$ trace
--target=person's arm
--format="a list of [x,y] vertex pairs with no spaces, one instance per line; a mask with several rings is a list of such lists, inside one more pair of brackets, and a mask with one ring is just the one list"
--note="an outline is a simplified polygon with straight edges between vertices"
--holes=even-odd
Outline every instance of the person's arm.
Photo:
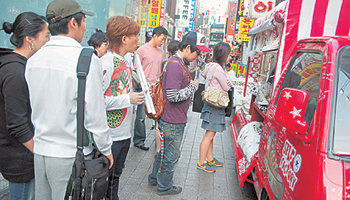
[[230,81],[228,80],[226,75],[223,69],[221,68],[223,67],[218,66],[216,69],[214,76],[218,81],[220,85],[224,91],[228,91],[229,90],[231,86],[229,85]]
[[184,101],[191,97],[195,93],[198,88],[198,81],[191,81],[191,83],[186,87],[180,90],[174,89],[168,89],[166,90],[167,100],[170,102],[174,102],[172,103]]
[[109,128],[107,124],[106,112],[105,111],[104,97],[102,85],[102,81],[103,73],[101,65],[97,57],[93,55],[91,62],[89,74],[88,74],[86,83],[85,102],[85,127],[88,131],[92,133],[96,145],[99,151],[103,154],[107,156],[111,157],[111,150],[112,140],[109,134]]
[[[174,103],[176,102],[180,102],[186,100],[191,97],[198,88],[198,81],[191,81],[191,83],[186,87],[182,89],[181,87],[183,83],[181,82],[188,77],[184,77],[183,69],[180,65],[176,63],[173,63],[168,65],[166,70],[167,70],[166,80],[165,81],[166,85],[162,86],[165,88],[166,92],[167,100]],[[188,76],[187,74],[186,72],[186,76]]]
[[12,70],[12,72],[6,76],[2,86],[4,100],[5,106],[5,110],[6,126],[9,134],[25,146],[31,151],[33,151],[33,144],[32,139],[34,134],[32,129],[30,126],[28,118],[30,108],[29,99],[29,94],[27,84],[25,80],[24,74],[23,65],[19,63],[14,63],[10,66],[6,66]]

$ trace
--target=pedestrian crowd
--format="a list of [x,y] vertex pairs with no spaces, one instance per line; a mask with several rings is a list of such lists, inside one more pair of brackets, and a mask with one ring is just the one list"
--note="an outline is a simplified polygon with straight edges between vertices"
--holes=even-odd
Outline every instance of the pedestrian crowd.
[[[146,135],[144,98],[149,91],[142,90],[137,76],[136,55],[140,60],[146,81],[151,87],[160,81],[163,89],[165,102],[164,111],[160,118],[154,122],[156,149],[152,171],[148,178],[149,184],[156,186],[158,195],[166,195],[179,194],[182,190],[182,186],[175,186],[173,181],[174,167],[181,154],[180,147],[187,121],[187,112],[191,104],[191,100],[199,85],[197,79],[199,75],[206,79],[206,87],[213,87],[227,92],[232,86],[225,73],[225,67],[231,59],[231,46],[222,42],[215,46],[212,54],[207,53],[212,50],[205,46],[206,39],[201,33],[190,32],[183,36],[181,42],[174,40],[168,43],[166,57],[162,47],[168,37],[168,31],[162,27],[154,28],[151,40],[138,48],[139,25],[130,18],[122,16],[114,16],[108,19],[105,33],[98,29],[87,42],[94,50],[86,83],[84,122],[84,127],[89,133],[89,144],[83,149],[87,159],[102,154],[108,158],[110,171],[105,199],[119,199],[118,195],[119,181],[131,143],[141,150],[149,150],[145,143]],[[0,159],[7,162],[1,162],[0,171],[5,179],[9,181],[10,199],[62,200],[64,196],[74,163],[77,143],[77,89],[78,81],[76,71],[79,56],[83,48],[81,44],[86,30],[85,23],[87,17],[94,14],[85,10],[74,0],[53,0],[46,8],[46,18],[29,11],[18,15],[13,23],[5,22],[2,27],[6,33],[11,34],[10,41],[16,48],[12,49],[0,48]],[[215,133],[225,131],[225,110],[205,103],[200,116],[205,133],[201,142],[197,168],[207,172],[212,172],[225,164],[214,157],[213,146]],[[133,140],[131,140],[133,128]]]

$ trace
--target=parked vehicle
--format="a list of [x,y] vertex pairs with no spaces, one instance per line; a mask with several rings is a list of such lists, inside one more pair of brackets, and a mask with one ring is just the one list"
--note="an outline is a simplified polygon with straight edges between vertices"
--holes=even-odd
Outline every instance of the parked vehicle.
[[[350,199],[350,134],[347,130],[350,123],[350,36],[326,36],[322,34],[318,37],[310,37],[303,39],[295,38],[295,44],[287,46],[289,54],[283,54],[285,63],[279,71],[277,66],[274,72],[281,78],[275,79],[273,90],[269,97],[263,96],[269,101],[268,105],[261,104],[261,100],[256,101],[261,93],[253,95],[248,116],[242,111],[237,111],[230,125],[237,173],[241,188],[246,181],[254,184],[258,199],[310,199],[314,200],[325,199]],[[257,147],[253,156],[248,156],[249,148],[254,149],[254,144],[249,147],[240,141],[252,136],[254,131],[247,131],[247,126],[253,123],[262,122],[261,132],[256,143]],[[281,59],[281,53],[285,52],[281,47],[285,41],[281,38],[276,55]],[[301,5],[302,0],[289,0],[289,7],[297,4]],[[340,10],[349,10],[350,3],[343,3]],[[270,74],[263,71],[266,67],[262,61],[260,67],[260,74]],[[290,12],[286,17],[286,21],[296,19]],[[342,29],[341,24],[334,23],[337,29]],[[264,55],[274,51],[270,50],[259,53]],[[259,80],[269,80],[268,76]],[[342,27],[349,29],[348,24]],[[342,20],[340,15],[338,22]],[[289,30],[285,25],[284,29]],[[320,1],[316,0],[316,4]],[[311,8],[308,12],[312,12]]]

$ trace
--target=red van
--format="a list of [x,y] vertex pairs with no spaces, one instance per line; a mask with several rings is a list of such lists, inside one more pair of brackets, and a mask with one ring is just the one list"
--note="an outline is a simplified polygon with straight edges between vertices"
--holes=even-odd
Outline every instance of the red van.
[[249,162],[237,142],[240,131],[248,122],[245,114],[239,110],[234,117],[230,126],[236,163],[236,167],[240,185],[247,181],[253,183],[259,199],[318,199],[350,199],[350,57],[350,37],[324,37],[320,38],[305,39],[298,42],[294,50],[294,55],[290,57],[287,66],[282,70],[281,77],[278,81],[271,98],[270,103],[266,112],[260,110],[258,105],[252,99],[250,112],[252,120],[263,122],[258,152]]

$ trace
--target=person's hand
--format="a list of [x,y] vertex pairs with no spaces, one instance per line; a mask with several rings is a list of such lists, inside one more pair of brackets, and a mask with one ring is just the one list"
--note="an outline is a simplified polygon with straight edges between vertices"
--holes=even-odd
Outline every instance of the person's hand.
[[230,88],[231,87],[233,86],[231,81],[229,80],[227,80],[227,84]]
[[149,93],[152,99],[153,95],[152,88],[149,88],[149,89],[145,91],[145,94]]
[[109,168],[110,169],[111,169],[114,163],[113,155],[111,154],[107,156],[106,156],[110,163]]
[[195,83],[197,86],[198,88],[199,85],[198,80],[191,80],[191,83]]
[[96,151],[94,155],[94,158],[99,158],[101,154],[99,151]]
[[144,94],[142,92],[138,93],[139,92],[131,92],[130,94],[129,92],[130,99],[130,103],[133,104],[138,104],[136,105],[142,104],[142,103],[144,99]]

